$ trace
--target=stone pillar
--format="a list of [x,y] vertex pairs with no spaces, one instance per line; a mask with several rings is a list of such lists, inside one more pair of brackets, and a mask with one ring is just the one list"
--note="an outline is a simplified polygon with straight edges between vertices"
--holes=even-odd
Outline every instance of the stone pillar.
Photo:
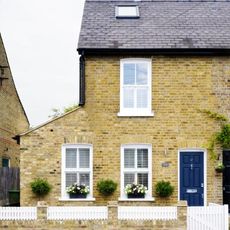
[[108,204],[108,222],[109,226],[110,224],[114,226],[117,226],[118,220],[118,202],[116,201],[109,201]]
[[37,219],[40,220],[45,220],[46,222],[47,218],[47,207],[48,207],[46,202],[42,201],[38,201],[37,206]]
[[178,221],[178,225],[179,229],[184,229],[186,230],[187,228],[187,201],[183,200],[179,200],[181,201],[178,201],[177,208]]

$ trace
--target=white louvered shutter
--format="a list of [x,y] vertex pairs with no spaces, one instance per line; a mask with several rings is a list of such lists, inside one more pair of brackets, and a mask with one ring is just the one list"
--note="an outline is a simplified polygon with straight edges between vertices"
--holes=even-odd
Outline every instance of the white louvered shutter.
[[66,150],[66,168],[76,168],[77,166],[77,149],[71,148],[67,149]]
[[137,168],[148,168],[148,149],[137,149]]
[[90,157],[89,153],[90,155],[89,149],[81,148],[79,150],[79,168],[89,168],[90,166]]

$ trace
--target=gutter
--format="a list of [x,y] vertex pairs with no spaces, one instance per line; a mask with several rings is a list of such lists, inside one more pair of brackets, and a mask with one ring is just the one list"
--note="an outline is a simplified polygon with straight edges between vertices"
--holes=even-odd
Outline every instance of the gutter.
[[137,48],[129,49],[122,49],[116,48],[118,49],[110,48],[78,48],[77,50],[80,55],[89,55],[102,56],[102,55],[106,56],[127,55],[156,55],[177,56],[230,56],[230,48],[168,48],[164,49],[160,48],[159,49],[155,48],[151,49],[142,49]]

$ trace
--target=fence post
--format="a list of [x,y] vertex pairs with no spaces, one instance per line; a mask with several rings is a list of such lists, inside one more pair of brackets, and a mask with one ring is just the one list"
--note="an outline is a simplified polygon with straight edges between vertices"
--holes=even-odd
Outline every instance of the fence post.
[[42,201],[38,201],[37,204],[37,219],[40,220],[47,220],[47,207],[48,207],[46,203],[47,202]]
[[117,226],[118,218],[118,202],[116,201],[109,201],[108,204],[108,223],[114,226]]
[[229,228],[229,216],[228,209],[228,205],[224,205],[223,208],[224,206],[224,230],[228,230]]
[[178,224],[181,228],[182,226],[182,229],[187,229],[187,201],[183,200],[179,200],[181,201],[178,201],[177,207],[178,217]]

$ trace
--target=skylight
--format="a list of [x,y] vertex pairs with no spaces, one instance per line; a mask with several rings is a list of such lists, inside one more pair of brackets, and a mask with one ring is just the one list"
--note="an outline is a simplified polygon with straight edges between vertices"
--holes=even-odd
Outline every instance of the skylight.
[[138,6],[134,5],[132,6],[130,5],[126,6],[128,5],[124,6],[125,5],[121,6],[116,6],[116,17],[119,18],[138,18],[139,16],[139,10]]

